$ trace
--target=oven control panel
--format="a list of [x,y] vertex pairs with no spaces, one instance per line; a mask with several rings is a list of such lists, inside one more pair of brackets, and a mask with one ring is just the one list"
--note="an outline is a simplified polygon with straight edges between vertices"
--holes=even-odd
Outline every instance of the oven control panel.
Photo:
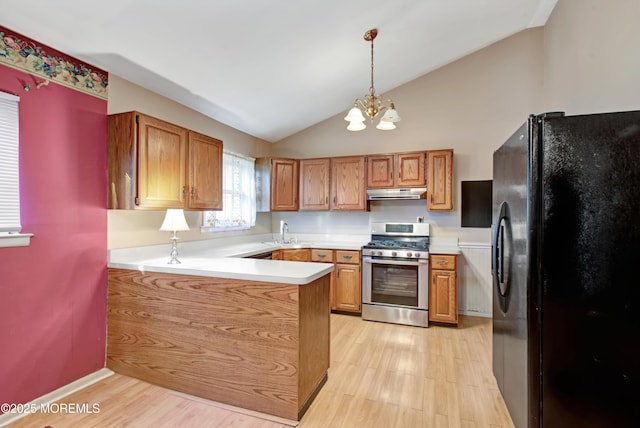
[[401,249],[380,249],[362,248],[362,256],[378,257],[395,258],[405,258],[424,259],[428,259],[428,251],[421,251]]

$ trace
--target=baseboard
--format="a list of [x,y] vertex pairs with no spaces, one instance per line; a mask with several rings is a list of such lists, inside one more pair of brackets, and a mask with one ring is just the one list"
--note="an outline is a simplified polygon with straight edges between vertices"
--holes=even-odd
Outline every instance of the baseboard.
[[[58,401],[65,397],[83,389],[108,377],[114,374],[114,372],[106,368],[104,368],[99,370],[61,387],[51,392],[37,398],[28,403],[23,403],[29,407],[38,407]],[[14,422],[23,417],[28,415],[28,413],[5,413],[0,415],[0,427],[4,427]]]
[[461,310],[457,313],[460,315],[471,316],[475,317],[492,318],[492,313],[479,312],[475,311],[465,311]]

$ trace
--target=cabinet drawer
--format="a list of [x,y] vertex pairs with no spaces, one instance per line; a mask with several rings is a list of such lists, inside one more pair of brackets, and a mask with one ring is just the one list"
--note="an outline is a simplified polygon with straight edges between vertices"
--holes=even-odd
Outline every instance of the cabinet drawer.
[[297,261],[306,262],[310,261],[310,249],[282,249],[282,260],[289,261]]
[[360,252],[355,250],[336,250],[336,261],[337,263],[360,264]]
[[456,270],[456,263],[457,255],[438,255],[430,254],[430,263],[432,269],[451,270]]
[[311,249],[311,262],[323,262],[332,263],[334,260],[334,254],[333,250],[317,249]]

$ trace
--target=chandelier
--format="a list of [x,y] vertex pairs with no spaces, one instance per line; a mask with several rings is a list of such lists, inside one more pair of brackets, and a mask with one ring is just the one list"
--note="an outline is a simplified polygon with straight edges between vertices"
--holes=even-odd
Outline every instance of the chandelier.
[[363,111],[371,121],[381,113],[384,112],[376,128],[383,130],[391,130],[396,128],[395,123],[402,120],[395,109],[393,101],[389,99],[384,100],[382,95],[376,95],[374,85],[374,50],[373,41],[376,37],[378,32],[377,29],[370,29],[364,35],[364,40],[371,43],[371,84],[369,90],[369,94],[364,96],[364,100],[356,99],[353,106],[344,119],[349,122],[346,130],[355,131],[359,131],[366,128]]

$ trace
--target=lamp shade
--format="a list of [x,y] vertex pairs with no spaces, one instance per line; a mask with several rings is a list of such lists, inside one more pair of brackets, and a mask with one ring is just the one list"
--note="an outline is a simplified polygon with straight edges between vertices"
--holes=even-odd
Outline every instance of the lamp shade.
[[364,121],[357,121],[353,120],[355,121],[351,121],[347,127],[347,130],[352,131],[358,131],[362,130],[366,128],[366,126],[364,123]]
[[168,209],[165,216],[164,220],[160,228],[160,231],[186,231],[190,229],[186,221],[183,209]]
[[385,118],[381,119],[379,123],[376,127],[377,129],[384,130],[392,130],[397,128],[393,122],[384,120],[384,119]]
[[387,110],[381,119],[381,121],[393,122],[397,122],[401,120],[401,119],[397,112],[393,106]]
[[349,111],[347,115],[344,119],[345,120],[351,122],[363,122],[365,119],[362,112],[358,107],[354,106]]

